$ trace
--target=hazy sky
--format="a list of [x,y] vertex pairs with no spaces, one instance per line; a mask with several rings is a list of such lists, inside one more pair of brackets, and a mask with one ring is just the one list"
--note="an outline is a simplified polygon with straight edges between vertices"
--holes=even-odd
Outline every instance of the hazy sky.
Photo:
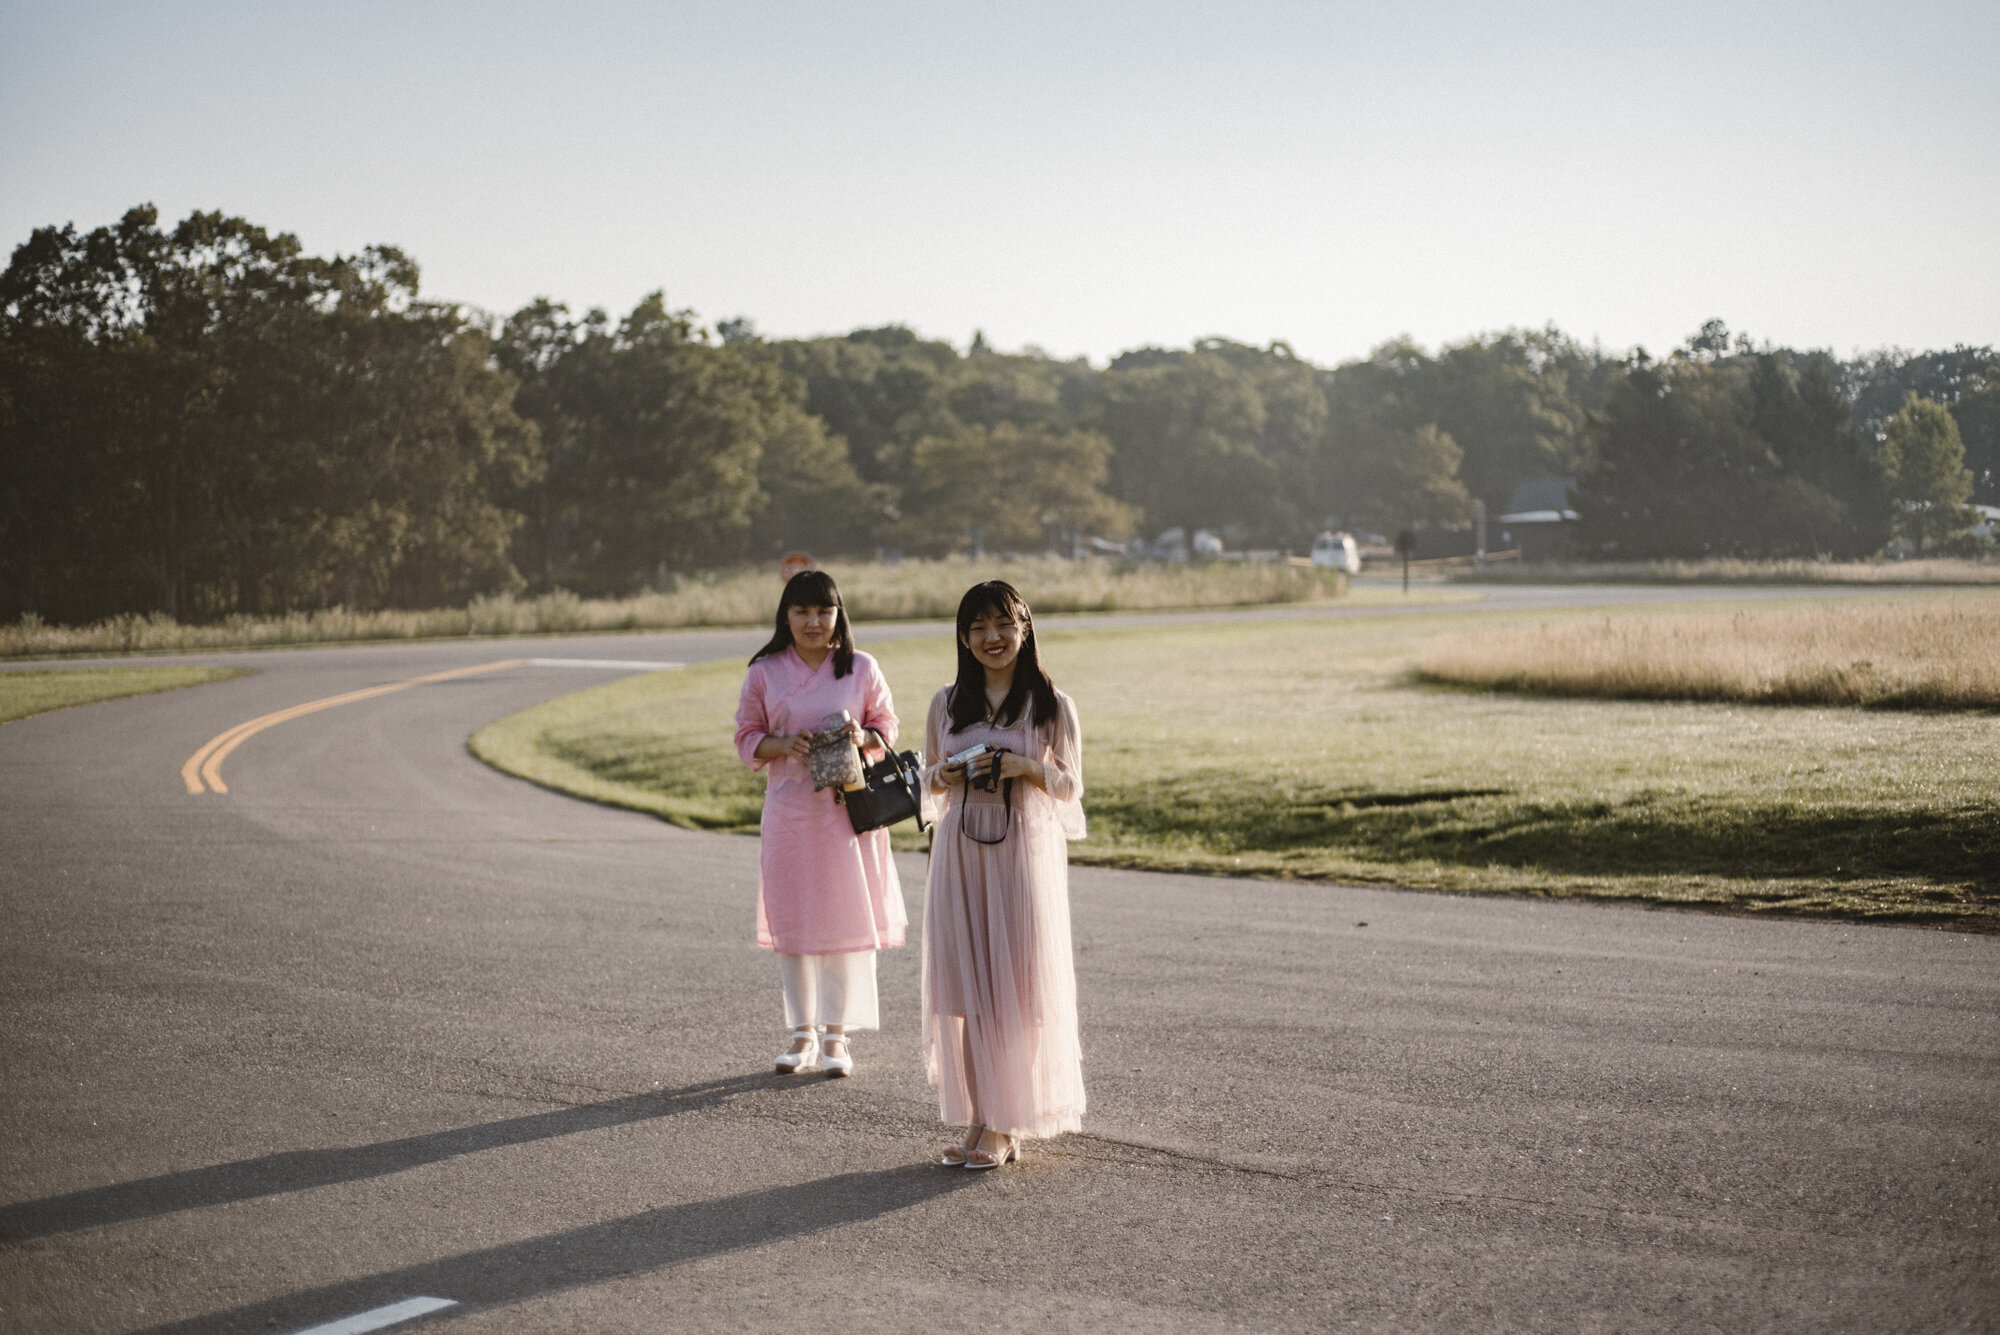
[[537,295],[621,312],[656,286],[707,321],[746,314],[766,333],[799,336],[896,321],[963,345],[979,327],[994,344],[1093,356],[1209,335],[1288,342],[1314,360],[1343,360],[1401,332],[1429,344],[1507,325],[1555,324],[1610,347],[1671,348],[1711,315],[1773,342],[1836,349],[2000,341],[2000,3],[1368,4],[673,4],[20,3],[0,0],[0,234],[10,249],[39,224],[99,225],[148,200],[168,219],[214,208],[297,234],[319,254],[393,242],[419,259],[428,294],[505,312]]

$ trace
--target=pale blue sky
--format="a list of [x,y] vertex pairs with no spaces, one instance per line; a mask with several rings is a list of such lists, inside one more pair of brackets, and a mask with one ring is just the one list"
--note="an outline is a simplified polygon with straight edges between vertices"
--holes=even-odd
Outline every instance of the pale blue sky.
[[621,312],[654,286],[708,321],[745,314],[772,335],[811,334],[898,321],[963,345],[979,327],[998,345],[1094,356],[1216,334],[1258,343],[1279,337],[1316,360],[1346,359],[1399,332],[1431,344],[1506,325],[1556,324],[1587,340],[1665,350],[1713,315],[1770,341],[1836,349],[2000,342],[2000,4],[1590,4],[686,4],[0,3],[0,236],[10,249],[41,223],[101,224],[145,200],[169,218],[212,207],[295,232],[317,253],[387,241],[416,255],[429,294],[506,312],[538,294]]

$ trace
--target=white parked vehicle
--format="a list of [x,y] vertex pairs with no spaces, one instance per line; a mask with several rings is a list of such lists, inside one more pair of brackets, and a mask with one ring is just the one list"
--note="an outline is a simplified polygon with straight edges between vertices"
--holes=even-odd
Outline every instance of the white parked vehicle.
[[1361,573],[1361,557],[1353,535],[1343,532],[1324,532],[1315,540],[1311,549],[1310,560],[1316,566],[1342,570],[1352,575]]

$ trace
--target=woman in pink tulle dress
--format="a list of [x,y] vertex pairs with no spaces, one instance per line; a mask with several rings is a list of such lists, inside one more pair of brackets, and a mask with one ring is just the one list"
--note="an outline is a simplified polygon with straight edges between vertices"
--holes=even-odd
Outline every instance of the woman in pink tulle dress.
[[816,790],[807,762],[813,738],[830,716],[846,712],[851,740],[872,747],[863,729],[875,729],[892,745],[899,728],[888,687],[872,657],[857,651],[836,584],[824,571],[808,570],[790,578],[780,599],[775,635],[751,660],[736,715],[735,745],[746,764],[767,771],[767,792],[762,816],[757,941],[778,954],[791,1046],[775,1060],[779,1072],[803,1072],[819,1066],[830,1076],[844,1076],[854,1069],[846,1039],[852,1030],[879,1028],[875,951],[903,945],[907,917],[886,829],[857,835],[831,787]]
[[[1066,841],[1083,837],[1081,739],[1076,709],[1041,668],[1029,608],[1012,585],[994,580],[970,589],[958,607],[958,679],[932,699],[926,729],[926,811],[937,823],[931,852],[923,951],[923,1035],[927,1075],[939,1091],[943,1121],[968,1128],[963,1140],[944,1147],[939,1163],[985,1170],[1019,1157],[1019,1141],[1079,1129],[1084,1107],[1069,914]],[[952,764],[952,758],[981,744],[990,749],[976,759]]]

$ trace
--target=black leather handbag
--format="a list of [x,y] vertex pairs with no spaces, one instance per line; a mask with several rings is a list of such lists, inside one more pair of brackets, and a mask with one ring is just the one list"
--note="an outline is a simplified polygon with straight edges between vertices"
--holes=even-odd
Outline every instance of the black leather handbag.
[[920,830],[927,828],[920,814],[922,767],[914,751],[894,752],[878,729],[868,728],[886,753],[883,759],[863,766],[864,787],[845,791],[842,796],[852,826],[857,834],[892,825],[915,816]]

